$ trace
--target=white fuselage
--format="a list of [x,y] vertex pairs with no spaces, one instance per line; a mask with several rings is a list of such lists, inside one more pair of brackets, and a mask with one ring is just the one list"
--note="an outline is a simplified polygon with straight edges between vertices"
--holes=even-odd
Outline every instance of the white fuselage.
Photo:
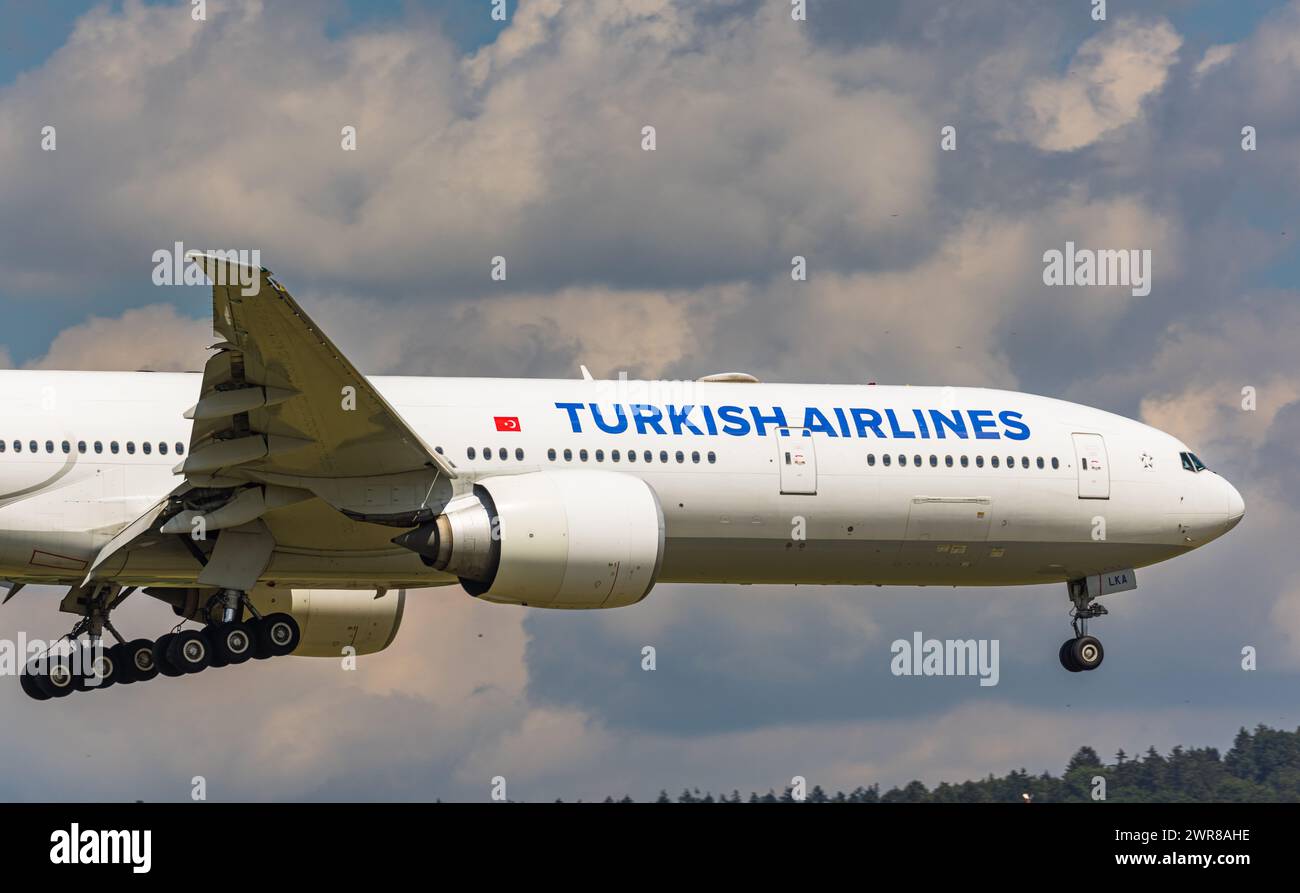
[[[1101,410],[1032,395],[984,389],[791,384],[379,378],[372,383],[423,439],[453,461],[462,482],[558,467],[622,472],[646,480],[660,499],[667,528],[661,582],[1001,585],[1052,582],[1150,565],[1201,545],[1231,529],[1244,511],[1238,492],[1218,474],[1186,470],[1179,458],[1189,447],[1159,430]],[[0,579],[77,584],[104,543],[176,487],[177,445],[188,448],[191,423],[181,417],[201,390],[198,374],[3,371],[0,385]],[[273,560],[262,582],[349,587],[440,585],[454,581],[397,546],[388,554],[334,555],[327,561]],[[175,567],[140,567],[130,569],[141,582],[187,583]]]

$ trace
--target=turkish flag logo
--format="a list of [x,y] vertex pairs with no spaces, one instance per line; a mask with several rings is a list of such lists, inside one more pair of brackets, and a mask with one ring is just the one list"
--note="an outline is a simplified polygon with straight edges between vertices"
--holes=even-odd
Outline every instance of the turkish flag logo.
[[521,427],[518,417],[494,417],[495,426],[497,431],[508,432],[521,432]]

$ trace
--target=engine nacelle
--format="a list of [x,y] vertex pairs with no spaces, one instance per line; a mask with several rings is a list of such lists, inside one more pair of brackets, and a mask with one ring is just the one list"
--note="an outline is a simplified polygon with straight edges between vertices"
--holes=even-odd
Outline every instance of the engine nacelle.
[[664,517],[656,492],[639,478],[610,471],[546,471],[484,479],[475,486],[473,495],[453,501],[437,519],[394,540],[419,553],[428,565],[457,576],[470,594],[492,602],[562,609],[618,608],[640,602],[653,587],[662,564],[664,545]]
[[[406,598],[406,590],[290,590],[259,586],[248,595],[260,614],[283,612],[292,614],[301,628],[301,640],[293,655],[315,657],[341,657],[350,645],[358,656],[384,650],[392,643],[400,626]],[[222,604],[215,589],[180,589],[148,588],[145,593],[171,604],[176,615],[204,623],[218,623],[221,619]]]
[[406,598],[406,590],[295,590],[259,589],[250,596],[261,613],[284,611],[293,615],[301,627],[301,641],[293,653],[297,656],[318,657],[342,657],[344,647],[352,646],[358,656],[385,650],[393,641],[400,627]]

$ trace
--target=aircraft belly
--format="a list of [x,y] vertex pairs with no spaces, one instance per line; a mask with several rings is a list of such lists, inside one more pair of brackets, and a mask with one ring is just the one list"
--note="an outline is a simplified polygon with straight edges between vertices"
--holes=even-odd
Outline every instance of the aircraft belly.
[[1075,543],[962,541],[816,540],[704,537],[706,538],[668,538],[659,582],[883,585],[995,586],[1051,583],[1128,567],[1142,567],[1183,553],[1182,547],[1134,543]]

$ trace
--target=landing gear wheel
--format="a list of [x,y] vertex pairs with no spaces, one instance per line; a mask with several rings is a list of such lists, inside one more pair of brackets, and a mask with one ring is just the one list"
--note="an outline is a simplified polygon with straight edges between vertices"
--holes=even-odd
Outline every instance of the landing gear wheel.
[[150,655],[159,674],[169,677],[178,677],[184,675],[184,671],[171,663],[168,654],[171,645],[176,639],[177,633],[169,633],[160,637],[153,644]]
[[263,617],[258,626],[259,638],[262,644],[262,650],[270,656],[284,656],[293,652],[300,642],[301,632],[298,623],[291,615],[284,613],[276,613]]
[[30,673],[25,668],[20,675],[20,684],[23,691],[31,698],[35,700],[42,701],[50,699],[51,695],[43,690],[39,684],[37,676]]
[[1071,655],[1071,650],[1076,640],[1072,639],[1067,639],[1062,644],[1059,650],[1058,656],[1061,664],[1065,669],[1071,672],[1080,672],[1080,667],[1075,664]]
[[159,674],[160,668],[153,654],[154,643],[146,639],[137,639],[120,646],[125,656],[125,665],[126,671],[122,680],[124,684],[140,681],[148,681]]
[[1104,657],[1104,650],[1099,640],[1092,636],[1082,636],[1071,643],[1070,654],[1071,660],[1077,665],[1080,670],[1087,671],[1094,670],[1101,665]]
[[233,664],[240,664],[252,658],[257,645],[257,638],[250,623],[242,621],[228,622],[208,628],[208,634],[213,644],[216,655],[226,663]]
[[73,671],[70,658],[66,656],[52,656],[48,657],[48,665],[45,673],[36,675],[35,680],[41,691],[50,697],[57,698],[65,697],[76,690],[77,678]]
[[102,649],[97,656],[93,648],[87,647],[84,652],[85,656],[83,664],[84,671],[79,690],[94,691],[110,687],[121,679],[123,664],[112,655],[113,647]]
[[211,665],[212,655],[212,648],[203,632],[196,630],[185,630],[176,634],[168,648],[168,661],[176,668],[185,673],[197,673]]
[[130,657],[129,647],[128,643],[120,643],[109,648],[106,652],[113,664],[115,683],[126,685],[136,681]]

